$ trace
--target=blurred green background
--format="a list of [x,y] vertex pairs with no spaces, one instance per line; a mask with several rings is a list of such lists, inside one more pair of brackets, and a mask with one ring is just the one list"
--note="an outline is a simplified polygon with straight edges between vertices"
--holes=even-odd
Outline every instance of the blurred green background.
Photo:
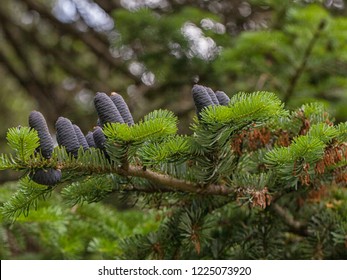
[[[223,90],[230,96],[238,92],[268,91],[275,92],[285,102],[288,108],[295,108],[304,103],[317,100],[325,103],[337,122],[347,121],[347,8],[344,0],[306,1],[252,0],[248,1],[234,0],[197,1],[179,0],[1,0],[0,11],[0,152],[7,152],[6,133],[8,128],[19,125],[26,125],[29,112],[36,109],[43,113],[54,136],[54,123],[59,116],[67,117],[80,126],[85,134],[95,126],[97,117],[93,105],[93,97],[98,90],[108,93],[116,91],[125,98],[136,120],[154,109],[165,108],[173,111],[180,119],[179,129],[182,134],[190,133],[189,124],[195,113],[190,91],[193,84],[200,83],[215,90]],[[113,204],[87,205],[80,208],[77,215],[74,209],[66,209],[57,195],[54,204],[49,202],[28,218],[22,217],[17,224],[11,225],[4,222],[0,228],[0,258],[113,258],[121,248],[114,240],[137,232],[141,233],[156,229],[158,218],[156,213],[143,211],[123,212]],[[0,203],[4,203],[15,190],[15,182],[20,174],[9,172],[0,172]],[[87,229],[94,226],[100,215],[107,219],[93,227],[93,239]]]

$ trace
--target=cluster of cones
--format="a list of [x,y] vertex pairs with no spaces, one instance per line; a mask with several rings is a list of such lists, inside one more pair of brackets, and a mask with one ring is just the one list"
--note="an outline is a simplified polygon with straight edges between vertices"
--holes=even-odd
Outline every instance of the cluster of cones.
[[[127,105],[121,95],[113,92],[109,97],[107,94],[99,92],[94,96],[94,104],[99,118],[96,126],[93,131],[89,131],[85,136],[79,127],[68,119],[64,117],[59,117],[55,124],[56,132],[57,145],[65,147],[66,151],[75,157],[78,157],[78,151],[81,147],[86,150],[92,147],[105,150],[105,144],[106,138],[101,128],[107,123],[113,123],[115,122],[128,124],[129,126],[134,124],[133,118]],[[49,130],[44,116],[39,111],[32,111],[29,116],[29,126],[38,132],[40,146],[36,149],[44,158],[49,159],[52,155],[54,147],[54,142]],[[34,182],[45,185],[53,185],[61,180],[61,172],[59,169],[49,168],[44,169],[38,169],[30,173],[30,177]]]
[[[65,147],[66,151],[75,157],[78,157],[78,150],[82,147],[85,151],[91,147],[97,148],[105,152],[105,146],[106,138],[101,128],[107,123],[124,123],[130,126],[134,125],[134,121],[131,113],[127,105],[121,95],[113,93],[109,96],[104,93],[98,92],[94,98],[94,104],[99,118],[97,122],[97,126],[91,131],[84,135],[79,127],[68,119],[64,117],[59,117],[55,124],[56,132],[57,145]],[[199,85],[194,85],[192,89],[192,94],[199,119],[203,108],[210,106],[223,105],[227,105],[231,99],[222,91],[218,91],[214,92],[211,88]],[[44,158],[49,159],[52,155],[54,147],[54,142],[52,136],[50,135],[46,121],[43,115],[37,111],[32,111],[29,116],[29,126],[38,132],[39,140],[40,144],[37,150]],[[61,180],[61,170],[52,168],[47,168],[43,169],[37,169],[30,173],[30,177],[34,182],[45,185],[53,185]]]
[[211,88],[199,85],[194,85],[192,89],[192,93],[194,102],[196,107],[196,111],[199,119],[200,119],[200,114],[202,110],[206,107],[211,106],[216,106],[220,105],[227,106],[230,100],[228,96],[222,91],[218,91],[214,92]]

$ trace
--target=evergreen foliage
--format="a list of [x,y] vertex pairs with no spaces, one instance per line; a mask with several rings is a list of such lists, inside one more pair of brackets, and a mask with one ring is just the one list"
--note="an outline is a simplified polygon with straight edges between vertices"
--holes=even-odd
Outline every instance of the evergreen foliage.
[[[104,126],[98,129],[106,139],[103,148],[85,147],[80,143],[79,150],[69,151],[70,142],[62,143],[55,148],[50,158],[45,158],[37,150],[40,140],[37,131],[26,127],[8,129],[7,140],[14,153],[0,155],[0,170],[12,169],[21,170],[23,174],[16,192],[2,201],[1,220],[12,222],[15,228],[33,218],[32,231],[43,235],[58,258],[177,259],[295,259],[304,258],[327,259],[347,259],[347,221],[346,217],[347,149],[346,141],[347,127],[346,122],[335,125],[322,104],[310,103],[292,111],[285,110],[284,105],[275,94],[268,92],[241,93],[232,96],[226,105],[208,103],[203,106],[197,100],[199,118],[195,117],[191,127],[193,134],[181,135],[177,133],[177,117],[169,110],[155,110],[135,124],[106,120],[98,104],[97,109]],[[130,230],[126,212],[116,212],[117,219],[110,216],[106,207],[94,208],[93,204],[101,201],[125,203],[150,214],[152,225],[146,228],[145,218],[139,218],[138,230]],[[43,185],[32,179],[33,175],[46,170],[55,170],[61,172],[61,177],[52,184]],[[69,236],[83,228],[86,236],[73,237],[70,241]],[[44,202],[51,196],[60,198],[50,206]],[[73,127],[71,133],[77,138]],[[71,223],[72,227],[67,233],[67,228]],[[72,136],[67,134],[65,140]]]

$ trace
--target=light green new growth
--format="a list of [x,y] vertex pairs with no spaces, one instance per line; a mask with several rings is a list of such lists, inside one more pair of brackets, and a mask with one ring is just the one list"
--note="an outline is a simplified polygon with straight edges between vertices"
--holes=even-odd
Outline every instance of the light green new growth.
[[166,137],[166,136],[175,134],[177,131],[177,119],[172,112],[164,110],[157,110],[144,117],[143,121],[141,121],[133,126],[129,126],[125,124],[115,123],[110,123],[104,128],[104,132],[109,141],[116,141],[122,143],[128,143],[139,144],[144,141],[149,140]]
[[33,130],[28,127],[18,127],[16,128],[10,128],[7,134],[6,138],[10,147],[14,150],[18,161],[26,162],[30,158],[34,152],[37,147],[38,149],[39,143],[39,139],[37,131]]

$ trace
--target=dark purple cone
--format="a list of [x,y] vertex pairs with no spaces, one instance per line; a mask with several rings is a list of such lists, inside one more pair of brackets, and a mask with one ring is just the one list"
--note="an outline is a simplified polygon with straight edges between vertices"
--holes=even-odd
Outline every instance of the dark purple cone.
[[212,101],[215,105],[219,105],[219,102],[214,91],[210,88],[209,87],[205,87],[205,88],[210,96]]
[[51,186],[56,184],[60,181],[62,176],[61,171],[56,169],[50,168],[46,169],[39,169],[37,170],[33,173],[29,174],[29,177],[35,182],[39,184]]
[[56,123],[57,137],[57,141],[60,146],[64,146],[65,147],[67,152],[73,154],[76,158],[78,154],[78,150],[80,146],[75,130],[70,120],[66,118],[62,117],[59,117]]
[[124,123],[124,121],[119,112],[116,106],[113,102],[109,96],[104,93],[100,92],[98,92],[95,97],[94,100],[94,104],[99,118],[102,125],[104,125],[107,123]]
[[89,146],[86,139],[81,130],[77,125],[73,124],[73,127],[75,131],[78,141],[80,146],[82,146],[84,151],[88,149],[89,147]]
[[126,123],[130,126],[134,124],[134,121],[130,111],[127,105],[122,96],[114,92],[113,92],[110,97],[113,102],[116,106],[119,112],[125,123]]
[[46,121],[44,117],[40,112],[36,111],[32,111],[29,116],[29,126],[37,131],[38,133],[40,145],[37,150],[41,153],[44,158],[50,158],[52,154],[54,147],[53,139],[52,138],[49,132],[48,127]]
[[89,131],[85,137],[89,147],[96,147],[96,145],[94,141],[93,134],[93,132]]
[[211,105],[215,105],[214,104],[212,100],[205,87],[204,87],[200,85],[194,85],[192,89],[192,93],[194,102],[196,107],[197,115],[198,113],[198,118],[200,118],[200,113],[202,110],[204,108]]
[[229,104],[230,98],[224,93],[226,92],[220,91],[216,91],[215,94],[218,100],[220,105],[228,106],[227,105]]
[[102,150],[105,150],[105,146],[106,138],[101,128],[97,126],[93,132],[93,137],[95,144],[96,147]]

